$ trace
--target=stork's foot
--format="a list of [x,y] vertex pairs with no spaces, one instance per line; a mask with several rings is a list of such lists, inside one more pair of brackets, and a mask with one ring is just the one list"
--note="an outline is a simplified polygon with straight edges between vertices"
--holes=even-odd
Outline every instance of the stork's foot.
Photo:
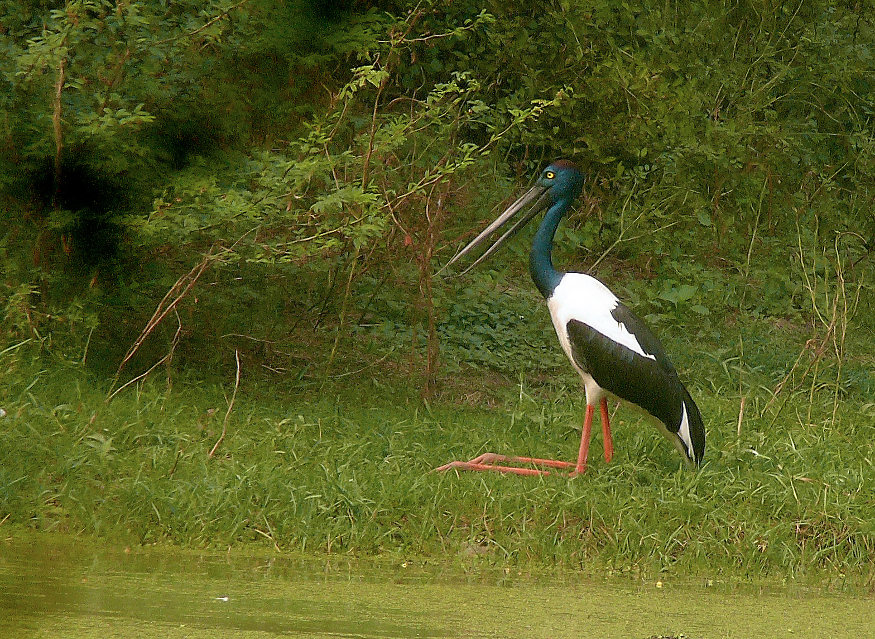
[[564,461],[536,458],[500,455],[492,453],[484,453],[469,461],[454,461],[436,468],[434,472],[443,472],[451,469],[481,471],[490,471],[532,476],[542,476],[552,474],[551,472],[542,468],[530,468],[506,464],[527,464],[571,471],[567,474],[572,477],[585,471],[585,466],[578,468],[576,464]]

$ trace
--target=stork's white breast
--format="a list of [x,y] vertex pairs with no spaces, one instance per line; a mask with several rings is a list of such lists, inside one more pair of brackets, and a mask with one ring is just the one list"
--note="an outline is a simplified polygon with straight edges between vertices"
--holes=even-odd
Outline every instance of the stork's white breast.
[[655,360],[654,356],[644,351],[636,337],[624,324],[613,317],[611,313],[619,304],[618,298],[600,281],[590,276],[579,273],[566,273],[547,301],[554,326],[561,344],[569,359],[574,363],[573,355],[567,329],[568,322],[573,319],[585,324],[610,340],[628,348],[641,356]]

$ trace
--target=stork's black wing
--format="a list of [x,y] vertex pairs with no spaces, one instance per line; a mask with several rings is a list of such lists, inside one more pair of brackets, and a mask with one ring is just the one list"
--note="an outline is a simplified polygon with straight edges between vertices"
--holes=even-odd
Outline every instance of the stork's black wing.
[[652,355],[660,366],[668,373],[677,375],[674,367],[667,355],[660,341],[647,325],[624,304],[618,303],[616,307],[611,311],[611,315],[616,321],[624,326],[629,333],[633,334],[645,353]]
[[681,381],[658,339],[636,315],[623,305],[617,305],[611,315],[635,336],[643,351],[652,357],[646,357],[631,349],[610,339],[586,324],[577,320],[570,320],[566,326],[574,360],[583,370],[591,375],[598,385],[620,398],[639,406],[661,421],[671,433],[677,433],[681,427],[685,405],[693,450],[688,450],[689,456],[698,462],[704,453],[704,427],[698,409]]

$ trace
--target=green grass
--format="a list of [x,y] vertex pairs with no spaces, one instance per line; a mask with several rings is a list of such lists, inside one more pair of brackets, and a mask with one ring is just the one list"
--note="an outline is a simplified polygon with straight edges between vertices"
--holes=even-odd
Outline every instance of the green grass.
[[[662,572],[745,578],[814,576],[871,584],[875,575],[875,406],[855,396],[841,401],[833,421],[834,393],[825,363],[812,395],[809,383],[788,384],[789,402],[776,401],[761,415],[779,373],[753,364],[756,349],[750,346],[744,368],[704,354],[721,352],[713,343],[682,362],[708,427],[707,463],[697,472],[682,470],[678,455],[637,412],[621,407],[614,421],[615,459],[609,466],[602,461],[599,437],[595,435],[589,472],[573,480],[560,477],[526,478],[488,473],[430,473],[439,464],[488,451],[572,459],[576,452],[583,399],[570,372],[545,383],[525,378],[488,387],[475,372],[461,373],[437,400],[424,404],[403,380],[286,386],[244,377],[228,421],[228,433],[212,459],[208,455],[220,435],[233,384],[223,387],[177,376],[170,391],[159,377],[104,404],[106,384],[78,366],[54,363],[44,371],[16,359],[3,383],[0,405],[8,414],[0,420],[0,518],[6,527],[92,535],[129,544],[170,543],[194,548],[250,544],[287,551],[399,557],[632,574]],[[738,371],[742,370],[747,406],[738,436]]]

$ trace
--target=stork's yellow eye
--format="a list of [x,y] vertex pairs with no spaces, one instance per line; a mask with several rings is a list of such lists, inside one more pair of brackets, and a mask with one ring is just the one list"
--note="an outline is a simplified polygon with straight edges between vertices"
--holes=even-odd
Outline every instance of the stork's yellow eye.
[[545,173],[545,177],[548,179],[554,179],[555,177],[555,173],[552,171],[548,171]]

